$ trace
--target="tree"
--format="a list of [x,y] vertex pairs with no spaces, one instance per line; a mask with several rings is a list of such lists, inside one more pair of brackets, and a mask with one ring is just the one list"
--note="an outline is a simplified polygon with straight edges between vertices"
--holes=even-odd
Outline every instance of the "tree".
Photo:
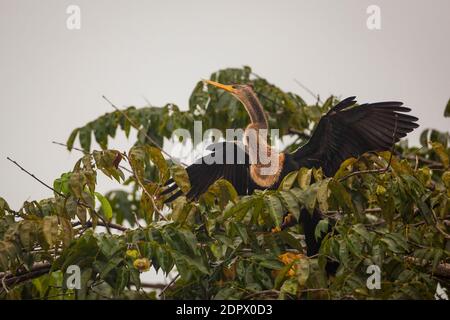
[[[161,152],[158,146],[178,128],[185,128],[193,134],[195,120],[202,120],[203,129],[243,128],[249,120],[243,107],[231,96],[199,82],[193,90],[187,111],[182,111],[174,104],[156,107],[116,109],[73,131],[65,146],[72,151],[77,137],[81,147],[80,159],[71,171],[64,173],[53,182],[53,198],[26,202],[16,212],[0,197],[0,297],[4,299],[115,299],[119,298],[150,299],[272,299],[434,299],[437,286],[447,287],[450,283],[450,203],[449,134],[426,128],[421,135],[421,147],[411,147],[403,140],[390,152],[367,154],[358,159],[347,159],[334,177],[324,177],[321,170],[303,168],[287,176],[278,190],[257,191],[253,195],[240,197],[226,180],[218,180],[198,201],[188,202],[184,196],[167,206],[160,194],[170,176],[184,190],[189,189],[189,180],[183,166]],[[269,116],[270,127],[279,129],[280,135],[294,138],[286,149],[292,150],[304,143],[322,115],[340,99],[334,96],[309,106],[298,94],[286,92],[253,73],[249,66],[241,69],[225,69],[212,74],[210,79],[224,83],[252,83]],[[282,220],[287,211],[297,218],[302,208],[312,211],[318,207],[325,218],[315,229],[318,237],[332,225],[332,232],[326,235],[318,255],[306,257],[301,224],[281,231]],[[108,142],[120,129],[128,136],[133,128],[137,130],[135,145],[127,153],[108,149]],[[168,286],[141,283],[140,274],[150,268],[165,273],[175,272],[178,276]],[[108,176],[122,188],[101,195],[95,190],[99,173]],[[324,268],[328,260],[340,263],[336,274],[328,276]],[[73,267],[79,267],[79,288],[70,285]],[[92,135],[102,150],[90,150]],[[450,115],[450,103],[443,115]]]

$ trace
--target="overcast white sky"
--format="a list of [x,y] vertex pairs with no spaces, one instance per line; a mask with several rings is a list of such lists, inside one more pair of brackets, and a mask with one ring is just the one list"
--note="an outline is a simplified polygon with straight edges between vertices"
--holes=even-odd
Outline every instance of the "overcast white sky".
[[[0,0],[0,146],[0,195],[6,198],[15,209],[24,201],[51,196],[50,192],[11,165],[5,158],[11,156],[44,180],[51,183],[61,172],[70,170],[79,154],[70,155],[62,148],[51,144],[52,140],[65,141],[73,128],[80,126],[112,109],[100,98],[104,94],[119,105],[145,105],[145,98],[155,105],[173,102],[184,108],[195,83],[221,68],[249,65],[258,73],[284,89],[294,91],[311,100],[309,96],[292,79],[297,79],[322,96],[333,94],[345,96],[356,95],[362,103],[384,100],[401,100],[413,108],[413,113],[419,117],[421,126],[448,130],[449,120],[442,117],[443,109],[449,97],[450,79],[450,18],[450,2],[446,0],[422,1],[351,0],[339,1],[205,1],[169,1],[31,0]],[[67,30],[66,25],[66,8],[73,4],[81,7],[81,30]],[[371,3],[381,7],[381,30],[368,30],[366,26],[367,8]],[[125,150],[131,143],[120,135],[112,146]],[[107,190],[115,186],[102,177],[101,190]],[[411,140],[417,142],[417,132]]]

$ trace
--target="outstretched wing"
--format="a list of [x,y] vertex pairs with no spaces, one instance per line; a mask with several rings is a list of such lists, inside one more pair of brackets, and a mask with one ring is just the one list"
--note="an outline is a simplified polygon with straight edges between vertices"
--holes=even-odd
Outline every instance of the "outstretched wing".
[[[245,195],[251,193],[254,188],[254,183],[250,180],[249,165],[249,157],[247,151],[236,142],[220,142],[207,147],[213,152],[199,159],[193,164],[186,168],[189,178],[191,186],[190,190],[186,195],[188,199],[196,199],[202,194],[216,181],[222,178],[228,180],[234,187],[239,195]],[[162,195],[171,195],[164,202],[171,202],[183,194],[172,178],[167,182],[167,187],[162,193]]]
[[303,146],[293,153],[294,160],[301,166],[308,167],[322,167],[325,175],[333,176],[345,159],[352,157],[357,157],[369,151],[380,151],[389,150],[393,145],[410,132],[418,127],[417,118],[403,113],[411,111],[411,109],[404,107],[402,102],[383,102],[353,106],[356,102],[355,97],[349,97],[339,103],[321,118],[310,140]]

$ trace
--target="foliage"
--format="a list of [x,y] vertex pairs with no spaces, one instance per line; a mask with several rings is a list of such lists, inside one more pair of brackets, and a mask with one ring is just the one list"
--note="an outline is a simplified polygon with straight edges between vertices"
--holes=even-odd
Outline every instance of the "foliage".
[[[168,207],[160,193],[171,175],[185,191],[190,187],[184,168],[165,158],[149,139],[162,143],[177,128],[184,128],[192,132],[194,120],[202,120],[203,129],[243,128],[248,122],[248,116],[239,102],[228,94],[198,82],[190,98],[188,111],[182,111],[173,103],[162,107],[128,108],[106,114],[73,131],[66,144],[71,151],[77,138],[84,154],[71,171],[54,180],[54,198],[27,202],[17,211],[10,208],[4,199],[0,197],[0,275],[3,279],[0,297],[11,299],[23,298],[42,299],[194,299],[389,299],[412,298],[433,299],[438,282],[444,287],[450,284],[450,241],[449,213],[450,203],[449,134],[426,128],[421,135],[421,147],[409,147],[405,140],[397,145],[393,157],[389,151],[346,160],[334,177],[323,177],[321,170],[302,169],[287,176],[278,190],[257,191],[252,195],[239,197],[229,182],[219,179],[198,201],[189,202],[182,196]],[[225,69],[212,74],[210,79],[224,83],[252,83],[267,112],[271,128],[279,128],[281,136],[294,136],[294,142],[286,148],[292,150],[304,143],[323,113],[339,100],[332,96],[322,103],[308,104],[298,95],[284,91],[253,73],[248,66],[241,69]],[[333,224],[332,232],[327,235],[317,256],[306,257],[301,224],[280,231],[284,216],[288,212],[298,219],[302,207],[311,212],[318,207],[326,218],[317,226],[316,235],[320,236]],[[180,277],[160,295],[141,283],[140,274],[150,268],[167,274],[176,272]],[[137,132],[136,142],[127,155],[108,148],[108,140],[122,129],[128,137],[134,125]],[[81,267],[81,289],[70,289],[65,286],[66,271],[71,264]],[[96,191],[98,173],[108,176],[123,187],[103,195]],[[381,290],[366,288],[367,267],[374,264],[381,268]],[[326,261],[337,261],[340,265],[335,275],[329,277],[325,271]],[[101,151],[92,151],[91,135],[100,146]]]

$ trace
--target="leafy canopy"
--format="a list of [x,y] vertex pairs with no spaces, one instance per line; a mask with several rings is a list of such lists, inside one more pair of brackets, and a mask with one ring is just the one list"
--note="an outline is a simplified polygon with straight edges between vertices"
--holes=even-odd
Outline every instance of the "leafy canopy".
[[[216,128],[220,130],[245,127],[249,120],[244,108],[231,96],[199,82],[193,90],[187,111],[182,111],[174,103],[159,107],[127,108],[108,113],[73,131],[67,142],[67,149],[72,150],[78,138],[82,153],[72,171],[61,174],[53,183],[53,198],[26,202],[16,212],[0,197],[0,276],[3,280],[0,297],[11,299],[29,298],[48,299],[110,299],[115,298],[164,299],[250,299],[257,298],[308,299],[379,299],[416,298],[433,299],[438,282],[444,287],[450,284],[450,215],[449,134],[426,128],[421,135],[421,147],[410,147],[405,140],[397,145],[392,156],[387,152],[346,160],[334,177],[324,177],[321,170],[303,168],[287,176],[278,190],[258,191],[252,195],[239,197],[228,181],[218,180],[197,202],[189,202],[182,196],[167,208],[160,193],[165,182],[172,176],[185,192],[190,187],[185,169],[164,156],[152,141],[162,144],[179,127],[193,132],[194,120],[202,121],[203,129]],[[212,74],[210,79],[223,83],[252,83],[268,114],[270,127],[279,129],[280,135],[294,137],[286,150],[292,150],[305,143],[321,116],[340,99],[333,96],[310,105],[297,94],[286,92],[253,73],[249,66],[241,69],[225,69]],[[280,231],[284,215],[289,212],[297,219],[302,208],[312,211],[318,207],[326,218],[317,227],[315,236],[321,236],[333,224],[333,231],[325,237],[318,255],[307,258],[301,224]],[[175,282],[160,294],[162,286],[141,283],[140,274],[151,268],[158,272],[179,274]],[[130,136],[132,126],[137,132],[134,146],[126,153],[108,149],[108,143],[120,129]],[[78,264],[81,271],[81,289],[71,289],[66,286],[67,267]],[[370,289],[366,286],[368,266],[376,264],[381,270],[381,289]],[[118,188],[105,194],[96,191],[97,174],[106,175],[117,183]],[[336,276],[327,276],[325,270],[326,259],[340,263]],[[92,151],[92,136],[101,149]],[[449,104],[444,115],[449,116]]]

